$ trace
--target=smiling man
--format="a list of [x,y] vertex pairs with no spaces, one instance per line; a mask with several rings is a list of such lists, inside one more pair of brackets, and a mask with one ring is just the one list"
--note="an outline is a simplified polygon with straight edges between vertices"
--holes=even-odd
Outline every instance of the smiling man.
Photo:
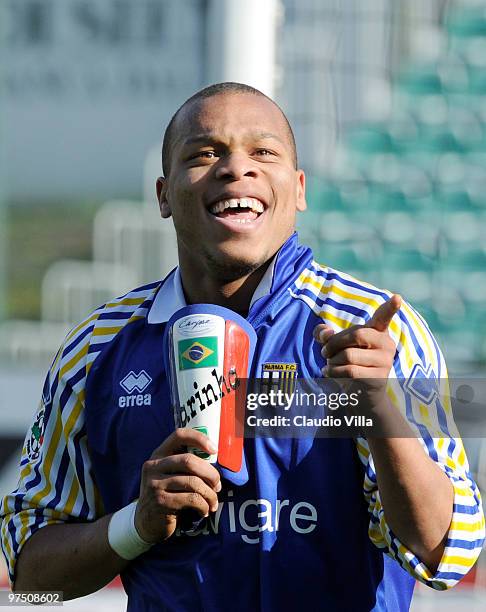
[[224,305],[239,311],[247,311],[253,293],[273,256],[294,231],[296,211],[305,211],[305,179],[303,171],[298,169],[295,143],[291,128],[279,107],[267,97],[256,93],[248,87],[222,84],[199,93],[188,100],[174,116],[165,134],[163,152],[165,178],[158,179],[157,188],[162,217],[173,217],[178,239],[180,269],[186,296],[191,303],[208,302]]
[[[443,388],[447,375],[443,356],[422,318],[402,299],[314,261],[310,249],[299,244],[294,230],[296,213],[306,209],[304,172],[298,169],[293,133],[280,107],[257,90],[237,83],[223,83],[199,91],[179,109],[166,130],[163,146],[163,177],[156,182],[161,216],[173,218],[178,240],[179,266],[168,277],[103,305],[68,334],[46,378],[40,407],[33,421],[38,442],[33,453],[30,431],[21,457],[19,487],[2,501],[2,542],[15,590],[63,590],[67,599],[93,592],[121,573],[130,610],[257,610],[408,611],[416,579],[438,590],[455,585],[475,563],[484,539],[484,519],[479,492],[474,481],[444,393],[424,399],[416,382],[428,378]],[[380,438],[257,437],[245,440],[243,468],[230,476],[186,449],[193,446],[211,455],[215,450],[206,436],[192,429],[175,429],[161,347],[165,327],[172,314],[188,303],[220,304],[246,316],[259,337],[250,373],[254,377],[293,372],[300,378],[334,377],[372,380],[361,409],[385,429],[402,412],[407,414],[411,436]],[[181,513],[190,509],[205,519],[195,534],[184,530]]]

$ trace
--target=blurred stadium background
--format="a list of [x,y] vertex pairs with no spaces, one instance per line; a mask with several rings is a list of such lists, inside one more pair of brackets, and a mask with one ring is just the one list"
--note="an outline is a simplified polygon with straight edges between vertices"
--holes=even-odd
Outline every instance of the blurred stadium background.
[[[313,246],[316,259],[388,289],[401,292],[426,318],[445,352],[451,376],[481,378],[486,364],[486,0],[448,0],[136,0],[0,0],[0,495],[15,487],[18,452],[40,395],[43,377],[66,331],[97,305],[139,284],[163,277],[177,262],[172,223],[159,221],[153,186],[160,169],[160,143],[163,130],[175,109],[194,91],[214,81],[232,80],[247,82],[274,96],[286,111],[295,130],[301,167],[307,172],[309,210],[298,219],[301,239]],[[484,553],[465,585],[445,594],[417,588],[413,610],[485,609],[486,565]],[[124,596],[116,584],[97,595],[66,605],[74,610],[122,610]],[[470,463],[484,494],[486,490],[486,446],[483,439],[466,438]],[[7,587],[3,560],[0,564],[0,586]]]

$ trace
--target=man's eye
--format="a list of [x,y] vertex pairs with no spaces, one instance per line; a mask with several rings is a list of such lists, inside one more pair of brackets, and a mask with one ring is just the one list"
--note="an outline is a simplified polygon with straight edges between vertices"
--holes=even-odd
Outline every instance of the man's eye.
[[211,159],[215,156],[215,152],[210,150],[206,150],[204,151],[200,151],[194,154],[192,157],[194,159],[200,158]]
[[256,150],[256,154],[264,156],[272,155],[275,154],[271,151],[263,148],[264,149],[258,149]]

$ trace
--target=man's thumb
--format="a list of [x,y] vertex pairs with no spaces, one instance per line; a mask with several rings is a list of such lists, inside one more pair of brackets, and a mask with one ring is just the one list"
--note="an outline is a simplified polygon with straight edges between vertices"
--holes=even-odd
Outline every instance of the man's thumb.
[[371,327],[381,332],[387,330],[388,327],[393,317],[399,311],[402,301],[401,295],[395,294],[381,305],[379,307],[374,313],[372,317],[365,325],[365,327]]

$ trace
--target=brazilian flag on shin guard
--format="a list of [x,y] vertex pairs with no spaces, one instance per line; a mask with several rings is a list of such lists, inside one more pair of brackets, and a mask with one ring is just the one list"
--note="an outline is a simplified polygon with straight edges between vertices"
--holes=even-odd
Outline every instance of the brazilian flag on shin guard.
[[207,336],[205,337],[183,339],[178,342],[179,370],[183,370],[208,367],[218,367],[218,340],[217,336]]

